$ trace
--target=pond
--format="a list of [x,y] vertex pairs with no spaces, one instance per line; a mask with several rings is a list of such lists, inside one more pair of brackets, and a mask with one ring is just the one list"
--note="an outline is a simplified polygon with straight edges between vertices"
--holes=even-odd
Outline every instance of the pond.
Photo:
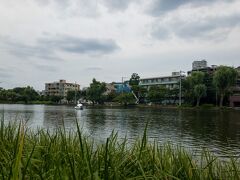
[[0,117],[3,117],[5,122],[22,120],[27,121],[27,126],[32,129],[41,128],[53,130],[53,129],[65,126],[66,129],[76,129],[76,118],[79,123],[84,133],[90,137],[100,141],[105,141],[112,131],[118,132],[118,138],[124,138],[126,135],[130,142],[142,135],[147,121],[149,121],[148,130],[148,138],[151,140],[155,140],[161,143],[172,142],[170,143],[185,147],[188,149],[200,152],[205,147],[217,155],[223,157],[230,155],[240,156],[240,110],[194,110],[166,109],[142,108],[85,108],[82,110],[76,110],[70,106],[27,105],[14,105],[0,104]]

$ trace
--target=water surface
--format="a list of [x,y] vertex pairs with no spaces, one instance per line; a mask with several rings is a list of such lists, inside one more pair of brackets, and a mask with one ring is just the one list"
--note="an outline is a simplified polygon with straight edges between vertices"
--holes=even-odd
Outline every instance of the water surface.
[[78,120],[85,134],[99,141],[104,141],[110,135],[113,130],[118,133],[120,138],[128,137],[130,141],[142,135],[147,121],[149,121],[148,132],[148,136],[150,140],[156,139],[159,142],[169,142],[180,145],[198,152],[203,148],[207,148],[219,156],[225,157],[229,155],[240,156],[240,111],[232,110],[225,111],[213,110],[189,110],[167,109],[135,108],[86,108],[83,110],[76,110],[70,106],[58,106],[36,105],[0,105],[1,118],[4,114],[4,122],[25,120],[30,128],[34,129],[38,128],[53,129],[61,127],[64,125],[66,129],[76,129],[76,119]]

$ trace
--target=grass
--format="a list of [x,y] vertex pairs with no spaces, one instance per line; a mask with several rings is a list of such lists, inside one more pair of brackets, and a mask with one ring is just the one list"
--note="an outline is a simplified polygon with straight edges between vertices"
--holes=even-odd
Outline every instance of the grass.
[[39,130],[36,132],[31,131],[22,124],[5,124],[1,120],[0,135],[0,178],[5,179],[89,179],[93,180],[98,179],[162,179],[170,180],[183,179],[240,179],[240,168],[238,159],[232,158],[228,162],[222,161],[204,149],[200,158],[197,158],[182,148],[177,146],[173,146],[169,144],[161,145],[156,142],[148,143],[147,136],[147,124],[143,133],[142,138],[138,140],[132,145],[128,146],[127,137],[123,140],[119,141],[116,133],[111,134],[104,144],[97,143],[83,135],[78,124],[76,122],[77,132],[67,132],[64,128],[51,132],[44,130]]

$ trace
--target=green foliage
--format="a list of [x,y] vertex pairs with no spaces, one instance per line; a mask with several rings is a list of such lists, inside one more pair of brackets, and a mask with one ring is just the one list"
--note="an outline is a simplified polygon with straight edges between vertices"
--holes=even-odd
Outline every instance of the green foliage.
[[129,85],[130,85],[132,90],[139,99],[140,96],[140,88],[139,84],[140,80],[140,76],[136,73],[133,73],[131,76],[130,80],[129,81]]
[[131,76],[130,80],[129,81],[129,85],[132,86],[138,86],[140,81],[140,77],[137,73],[133,73]]
[[98,81],[97,82],[95,78],[94,78],[91,83],[89,88],[87,90],[87,99],[93,102],[93,104],[97,103],[101,104],[104,103],[104,102],[106,98],[104,94],[103,94],[106,90],[106,85],[103,81],[102,83]]
[[222,107],[223,103],[223,99],[227,93],[229,90],[230,92],[230,88],[236,84],[238,73],[234,68],[225,66],[219,66],[214,74],[213,81],[216,87],[218,92],[220,95],[220,107]]
[[114,100],[118,95],[114,90],[113,92],[111,92],[106,95],[106,100],[105,98],[106,102],[113,102]]
[[167,93],[170,91],[164,86],[152,86],[149,90],[147,94],[147,97],[148,101],[156,103],[160,103],[164,100],[165,100],[168,95]]
[[206,96],[207,87],[206,86],[204,83],[204,81],[205,73],[199,71],[195,72],[191,72],[193,73],[191,75],[187,77],[185,81],[183,81],[184,93],[185,98],[186,102],[194,104],[194,98],[193,98],[194,96],[197,102],[196,105],[199,106],[201,98],[205,96]]
[[13,89],[5,90],[4,89],[0,90],[0,99],[1,101],[12,102],[17,102],[22,101],[26,103],[29,103],[30,101],[34,101],[39,99],[40,97],[39,95],[32,87],[28,86],[26,87],[17,87]]
[[114,101],[121,103],[121,104],[126,106],[127,105],[131,104],[135,104],[136,99],[134,97],[132,93],[121,93],[123,94],[119,94],[115,99],[114,97]]
[[206,96],[201,99],[202,103],[209,104],[214,104],[215,106],[216,102],[216,88],[213,82],[213,74],[205,73],[205,74],[204,78],[203,83],[206,87],[207,88],[206,92]]
[[53,96],[49,96],[50,101],[55,102],[53,103],[58,103],[64,98],[60,96],[51,95]]
[[199,84],[203,84],[204,83],[204,79],[205,73],[198,71],[197,72],[193,72],[191,75],[191,76],[188,77],[190,80],[192,86],[198,85]]
[[239,160],[233,157],[228,161],[224,161],[214,156],[206,150],[202,150],[199,156],[195,156],[181,147],[168,144],[160,144],[155,141],[153,142],[148,141],[147,134],[147,128],[145,128],[141,139],[137,140],[129,146],[129,143],[126,138],[122,140],[118,139],[117,134],[113,132],[104,144],[97,143],[83,135],[77,122],[76,125],[77,129],[76,132],[68,132],[64,129],[58,129],[50,133],[41,129],[34,132],[28,130],[20,125],[12,124],[4,125],[3,120],[0,126],[0,143],[1,147],[0,156],[0,179],[167,179],[171,180],[176,179],[192,179],[196,180],[221,179],[240,179],[240,167]]
[[194,93],[195,97],[196,95],[197,101],[197,106],[199,106],[200,100],[203,96],[206,96],[206,91],[207,89],[205,85],[203,84],[198,84],[194,86],[194,91],[193,89]]
[[[68,91],[67,94],[67,98],[66,96],[67,101],[72,102],[74,102],[74,104],[76,99],[76,101],[81,98],[81,91]],[[76,94],[76,98],[75,100],[75,96]]]
[[179,88],[175,88],[171,89],[167,89],[167,94],[169,99],[173,100],[173,104],[176,104],[176,100],[179,99]]

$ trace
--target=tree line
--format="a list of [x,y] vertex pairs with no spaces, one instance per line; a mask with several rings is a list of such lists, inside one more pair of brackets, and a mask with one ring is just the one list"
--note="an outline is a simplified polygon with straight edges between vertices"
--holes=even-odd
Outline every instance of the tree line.
[[[182,79],[182,98],[185,105],[194,106],[198,106],[202,103],[203,104],[210,104],[214,105],[219,104],[220,107],[227,104],[229,97],[232,93],[233,88],[236,84],[239,74],[234,68],[225,66],[219,66],[215,72],[211,74],[198,71],[193,72],[187,77]],[[97,81],[94,78],[90,86],[90,87],[85,90],[82,97],[90,101],[94,104],[102,104],[105,102],[117,102],[125,105],[132,104],[136,104],[136,97],[140,103],[169,104],[176,105],[178,103],[180,92],[179,86],[171,89],[163,85],[159,85],[153,86],[147,89],[140,85],[140,77],[137,73],[133,73],[131,77],[127,83],[131,88],[132,92],[119,92],[121,93],[111,92],[106,95],[106,83]]]
[[186,103],[193,105],[199,106],[200,102],[212,104],[217,104],[221,107],[228,102],[229,96],[232,94],[234,86],[236,86],[238,76],[240,75],[237,70],[231,67],[223,66],[221,66],[217,68],[217,70],[212,74],[204,73],[199,71],[195,72],[194,72],[183,81],[184,96]]
[[0,102],[5,103],[26,103],[24,104],[35,103],[54,104],[59,103],[62,98],[63,97],[55,96],[47,96],[41,95],[32,87],[29,86],[25,87],[18,87],[11,89],[6,89],[0,88]]
[[[94,78],[87,89],[76,91],[68,91],[65,98],[68,103],[75,103],[79,99],[90,102],[94,105],[97,104],[103,104],[107,102],[117,102],[124,105],[139,103],[170,104],[178,104],[179,94],[179,86],[171,89],[163,85],[157,86],[152,86],[147,89],[140,85],[140,77],[137,73],[133,73],[127,84],[132,90],[128,92],[123,91],[119,92],[112,90],[108,90],[106,83],[98,81]],[[236,84],[238,73],[233,67],[221,66],[212,74],[197,71],[182,79],[182,97],[184,104],[192,106],[199,106],[201,103],[206,104],[214,104],[219,103],[220,107],[227,103],[229,95],[232,93],[232,87]],[[42,103],[58,103],[64,98],[59,96],[45,96],[41,95],[34,90],[33,87],[28,86],[26,87],[17,87],[13,89],[6,90],[4,89],[0,89],[0,102],[13,102],[33,103],[37,102]]]

